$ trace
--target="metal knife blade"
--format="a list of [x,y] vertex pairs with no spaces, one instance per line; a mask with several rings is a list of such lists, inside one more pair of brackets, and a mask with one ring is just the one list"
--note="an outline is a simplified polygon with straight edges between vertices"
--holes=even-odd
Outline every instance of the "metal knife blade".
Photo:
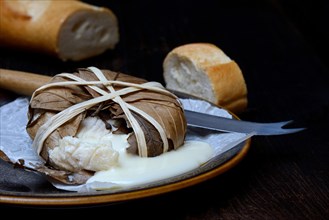
[[187,122],[188,126],[201,128],[219,131],[226,132],[234,132],[250,134],[250,133],[254,133],[254,135],[280,135],[293,133],[304,130],[306,128],[293,128],[287,129],[281,127],[293,121],[288,121],[269,123],[261,123],[246,121],[235,119],[231,119],[223,117],[216,116],[204,113],[197,112],[184,109],[185,115]]

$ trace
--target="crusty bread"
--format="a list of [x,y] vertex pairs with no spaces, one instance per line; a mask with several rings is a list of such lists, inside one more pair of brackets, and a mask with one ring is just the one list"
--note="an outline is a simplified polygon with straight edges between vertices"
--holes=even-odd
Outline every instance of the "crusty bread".
[[55,55],[63,60],[70,60],[77,61],[98,55],[109,49],[113,49],[119,40],[119,31],[117,17],[110,9],[103,7],[98,7],[75,0],[67,0],[63,1],[53,0],[44,0],[40,1],[26,0],[22,1],[18,0],[1,0],[0,5],[1,26],[0,27],[0,45],[5,46],[31,50]]
[[221,106],[234,113],[241,113],[247,108],[247,87],[242,72],[237,63],[230,59],[221,49],[214,45],[209,43],[193,43],[180,46],[169,52],[165,58],[163,64],[163,74],[166,85],[166,88],[190,94],[197,97],[204,99],[217,105]]

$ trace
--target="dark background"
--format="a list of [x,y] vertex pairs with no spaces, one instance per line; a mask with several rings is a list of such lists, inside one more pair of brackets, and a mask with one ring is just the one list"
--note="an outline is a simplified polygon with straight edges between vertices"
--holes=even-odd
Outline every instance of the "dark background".
[[[119,19],[120,41],[116,48],[101,55],[81,62],[61,62],[55,58],[33,53],[2,49],[1,58],[1,67],[50,75],[62,72],[71,72],[80,67],[96,66],[143,77],[149,80],[155,80],[163,83],[162,72],[162,62],[168,52],[179,45],[194,42],[208,42],[217,45],[230,57],[238,63],[243,72],[247,84],[249,105],[247,110],[238,116],[242,119],[263,122],[269,122],[296,119],[300,125],[307,126],[307,130],[292,135],[260,137],[253,137],[251,148],[246,157],[236,167],[217,177],[198,185],[167,194],[120,204],[95,207],[56,209],[42,209],[21,207],[3,206],[3,210],[21,209],[25,212],[46,210],[48,213],[60,215],[67,212],[90,213],[105,211],[107,217],[116,216],[153,219],[329,219],[329,143],[328,139],[329,85],[329,62],[327,54],[329,45],[328,20],[329,6],[328,1],[269,0],[195,1],[88,1],[93,4],[110,7]],[[7,91],[1,91],[1,101],[6,102],[13,99],[17,96]]]

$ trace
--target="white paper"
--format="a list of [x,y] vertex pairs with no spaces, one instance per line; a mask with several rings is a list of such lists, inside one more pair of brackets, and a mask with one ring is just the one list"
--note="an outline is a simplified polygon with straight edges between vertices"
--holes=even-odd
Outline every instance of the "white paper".
[[[5,105],[0,108],[0,150],[6,154],[13,163],[17,163],[19,159],[24,159],[26,167],[31,167],[35,164],[43,163],[43,161],[32,147],[32,141],[26,131],[28,107],[29,102],[27,98],[19,98]],[[214,156],[221,154],[226,148],[236,144],[250,137],[245,134],[239,133],[210,133],[205,136],[200,136],[196,133],[190,134],[186,137],[189,140],[200,140],[209,143],[214,148],[215,154]],[[213,106],[206,102],[198,100],[188,99],[180,99],[185,109],[197,111],[225,117],[232,118],[232,115],[225,110]],[[87,191],[91,189],[86,184],[78,186],[74,186],[50,182],[57,188],[70,191]]]

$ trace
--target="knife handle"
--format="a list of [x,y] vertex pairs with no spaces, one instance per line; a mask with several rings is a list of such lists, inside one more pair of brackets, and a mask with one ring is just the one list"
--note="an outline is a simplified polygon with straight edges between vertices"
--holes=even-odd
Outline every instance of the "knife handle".
[[22,95],[31,96],[36,89],[49,82],[51,78],[50,76],[21,71],[4,69],[0,68],[0,88],[8,90],[16,93]]

